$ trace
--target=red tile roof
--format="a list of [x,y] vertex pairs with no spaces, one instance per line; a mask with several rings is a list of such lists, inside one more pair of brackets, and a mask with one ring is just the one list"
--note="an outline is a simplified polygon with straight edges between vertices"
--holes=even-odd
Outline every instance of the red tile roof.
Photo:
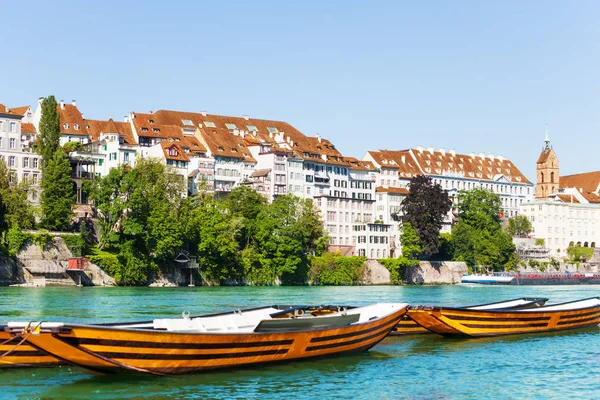
[[123,137],[125,144],[132,145],[136,144],[131,128],[130,124],[125,122],[119,122],[113,121],[111,126],[108,122],[113,120],[111,118],[109,121],[101,120],[85,120],[87,130],[93,141],[98,141],[102,133],[108,134],[109,133],[117,133]]
[[383,187],[379,186],[375,189],[376,193],[388,193],[404,195],[408,195],[409,193],[408,189],[404,188],[392,187]]
[[35,134],[37,133],[33,124],[31,123],[23,123],[22,121],[21,126],[21,133],[31,134]]
[[565,203],[579,203],[579,201],[575,196],[568,194],[558,193],[560,194],[556,194],[557,197]]
[[[188,162],[190,161],[188,157],[177,142],[172,141],[168,140],[163,140],[160,144],[162,148],[166,159],[169,160]],[[175,154],[173,155],[169,154],[169,149],[175,149]]]
[[30,106],[20,106],[18,107],[14,107],[10,109],[10,113],[22,116],[25,116],[26,112],[29,110]]
[[592,172],[584,173],[562,176],[561,175],[559,179],[559,183],[561,188],[571,188],[573,187],[578,189],[582,187],[585,191],[592,192],[597,192],[600,186],[600,171]]
[[12,109],[5,107],[1,102],[0,104],[0,114],[17,117],[21,117],[24,115],[16,113]]
[[60,130],[61,134],[80,135],[88,135],[86,125],[83,116],[76,106],[69,104],[57,104],[57,110],[59,113],[60,126]]

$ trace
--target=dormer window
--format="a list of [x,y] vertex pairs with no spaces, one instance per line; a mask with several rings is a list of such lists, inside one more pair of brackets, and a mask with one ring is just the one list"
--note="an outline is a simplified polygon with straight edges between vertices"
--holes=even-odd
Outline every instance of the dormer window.
[[217,149],[219,151],[224,151],[224,148],[222,146],[218,146]]
[[236,148],[232,148],[231,151],[235,153],[237,153],[237,149]]
[[68,123],[64,123],[63,126],[64,129],[69,129],[69,124]]
[[248,131],[251,132],[258,132],[258,130],[256,126],[252,125],[247,125]]
[[74,128],[75,130],[79,130],[79,126],[76,122],[76,124],[74,124]]
[[216,127],[215,123],[208,121],[204,121],[204,125],[209,128],[216,128]]
[[167,154],[170,156],[178,156],[178,152],[176,148],[174,147],[170,147],[172,148],[167,149]]
[[144,127],[142,127],[141,130],[143,132],[147,132],[148,130],[148,128]]
[[154,120],[150,119],[147,121],[151,124],[154,124]]
[[160,129],[158,128],[153,128],[153,132],[160,132]]
[[188,126],[194,126],[193,122],[191,120],[187,119],[182,119],[182,121],[183,125]]
[[270,134],[271,133],[278,133],[278,129],[274,127],[267,127],[267,128]]
[[233,131],[231,130],[236,130],[237,128],[238,127],[234,124],[230,123],[227,123],[225,124],[228,130]]

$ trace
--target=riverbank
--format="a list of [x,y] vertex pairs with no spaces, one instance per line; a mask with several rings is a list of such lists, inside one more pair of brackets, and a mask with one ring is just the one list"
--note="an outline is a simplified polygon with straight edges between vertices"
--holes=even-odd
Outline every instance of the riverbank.
[[[0,256],[0,285],[15,285],[27,287],[66,286],[116,286],[116,280],[99,266],[87,259],[73,268],[69,260],[73,260],[73,254],[62,237],[54,236],[43,244],[27,241],[20,252],[14,257]],[[328,257],[329,263],[314,271],[315,284],[321,284],[318,278],[332,280],[340,285],[393,285],[398,279],[408,284],[422,285],[451,284],[460,283],[461,275],[467,272],[467,266],[461,262],[421,262],[398,271],[402,276],[392,279],[393,273],[377,260],[366,260],[356,257],[346,258],[352,262],[335,262],[336,256]],[[200,269],[181,268],[181,265],[175,265],[166,271],[155,273],[146,285],[152,287],[188,286],[191,282],[197,285],[214,285],[218,284],[204,281]],[[239,286],[252,284],[248,282],[229,282],[228,285]],[[332,285],[325,280],[324,285]],[[326,269],[327,275],[322,275]]]

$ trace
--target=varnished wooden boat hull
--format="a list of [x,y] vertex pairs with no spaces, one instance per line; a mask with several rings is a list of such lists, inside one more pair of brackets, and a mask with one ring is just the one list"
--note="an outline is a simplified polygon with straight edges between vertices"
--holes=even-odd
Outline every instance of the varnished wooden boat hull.
[[21,337],[17,336],[11,336],[8,332],[0,331],[0,343],[5,343],[0,346],[0,355],[4,354],[11,350],[14,350],[6,356],[0,358],[0,368],[34,367],[54,367],[60,365],[61,361],[45,352],[34,347],[26,342],[15,348],[16,345],[21,341]]
[[[435,331],[426,328],[423,326],[430,326],[437,323],[433,316],[425,313],[420,313],[419,315],[415,315],[415,313],[408,313],[403,316],[397,325],[390,333],[390,335],[395,336],[413,334],[429,334]],[[528,302],[512,308],[515,309],[525,309],[543,306],[547,302],[548,298],[525,298]],[[459,308],[470,308],[491,307],[496,306],[502,309],[502,305],[517,299],[495,303],[483,304],[464,307]],[[446,334],[459,334],[459,332],[443,324],[437,328],[438,332],[443,329]],[[416,316],[415,320],[412,316]]]
[[297,332],[265,333],[227,333],[217,334],[205,333],[195,334],[133,329],[121,329],[108,326],[80,325],[65,324],[58,332],[44,332],[27,338],[32,344],[59,358],[92,370],[109,372],[119,368],[155,374],[177,374],[248,365],[316,357],[362,351],[371,348],[386,336],[406,312],[406,306],[384,317],[344,327]]
[[575,309],[559,310],[545,310],[544,307],[533,310],[489,310],[485,311],[455,308],[430,307],[412,308],[407,311],[411,318],[432,332],[447,336],[457,335],[479,337],[547,332],[596,326],[600,323],[600,305]]

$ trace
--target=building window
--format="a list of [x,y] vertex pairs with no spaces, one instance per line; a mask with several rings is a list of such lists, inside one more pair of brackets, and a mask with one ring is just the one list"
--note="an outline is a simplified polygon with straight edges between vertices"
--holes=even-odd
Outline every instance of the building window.
[[16,147],[16,139],[14,138],[10,138],[9,147],[11,149],[15,149]]
[[11,133],[15,133],[16,131],[16,124],[15,122],[11,122],[10,125],[10,131]]
[[29,168],[29,157],[24,157],[23,160],[23,168]]
[[9,167],[15,167],[15,164],[16,160],[15,156],[10,156],[9,159]]
[[38,158],[33,158],[32,161],[33,166],[31,167],[35,168],[38,168]]

